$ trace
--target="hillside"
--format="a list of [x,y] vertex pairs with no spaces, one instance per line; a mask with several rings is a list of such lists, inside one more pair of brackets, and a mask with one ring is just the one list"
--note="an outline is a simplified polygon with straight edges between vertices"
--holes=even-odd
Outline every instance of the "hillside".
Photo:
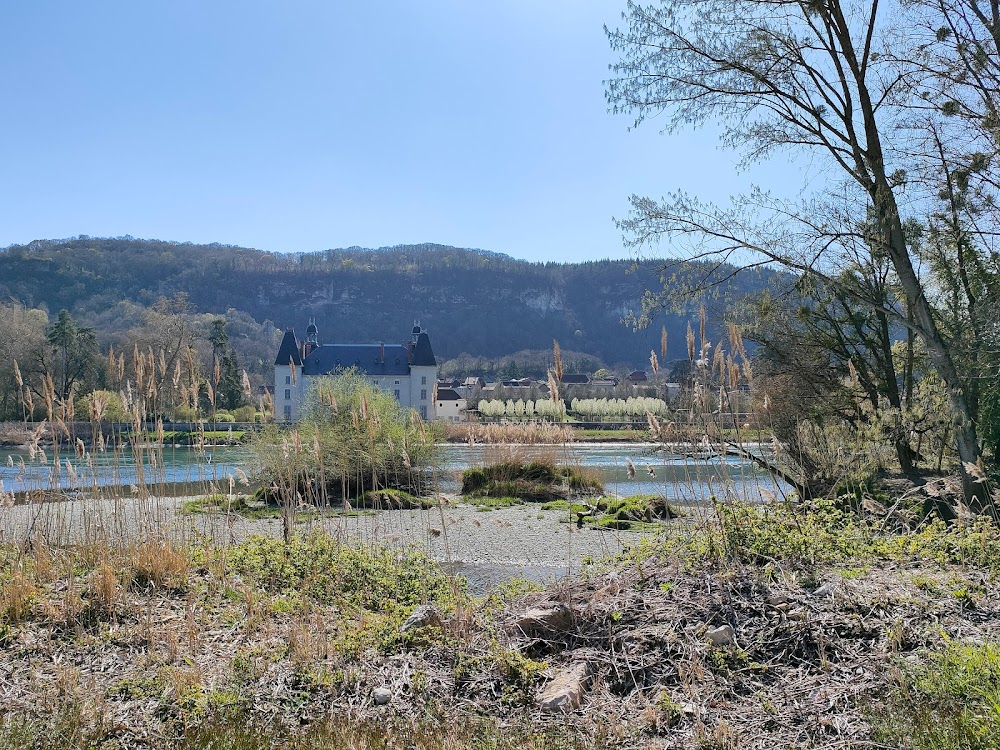
[[[64,308],[98,328],[99,335],[112,335],[116,316],[106,313],[123,299],[148,308],[159,298],[185,292],[194,311],[220,315],[232,309],[274,326],[304,328],[309,318],[315,317],[325,343],[403,338],[415,320],[431,331],[439,361],[462,354],[494,358],[529,349],[549,349],[556,338],[564,349],[593,355],[609,365],[644,366],[652,349],[659,350],[660,324],[667,324],[670,342],[668,359],[686,357],[684,339],[688,315],[671,314],[656,322],[651,329],[634,332],[622,323],[623,316],[640,306],[643,291],[662,287],[657,261],[611,260],[573,264],[531,263],[495,253],[427,244],[373,250],[352,248],[301,254],[282,254],[218,244],[206,245],[126,238],[103,239],[83,237],[64,241],[41,240],[0,250],[0,299],[48,309],[50,314]],[[719,289],[708,316],[718,324],[726,307],[773,280],[771,273],[743,274]],[[689,266],[687,274],[708,273],[704,267]]]

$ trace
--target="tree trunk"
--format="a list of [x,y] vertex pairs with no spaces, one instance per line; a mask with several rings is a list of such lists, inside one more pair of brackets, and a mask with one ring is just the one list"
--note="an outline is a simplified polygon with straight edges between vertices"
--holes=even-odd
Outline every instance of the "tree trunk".
[[980,448],[977,434],[975,418],[964,392],[962,382],[949,349],[934,320],[933,312],[914,270],[906,248],[905,239],[895,199],[885,178],[876,173],[876,185],[872,197],[886,237],[886,248],[913,313],[915,324],[923,339],[932,363],[944,382],[955,418],[956,447],[961,464],[959,468],[966,503],[976,512],[981,512],[988,505],[989,495],[985,483],[971,474],[968,467],[977,465],[980,458]]

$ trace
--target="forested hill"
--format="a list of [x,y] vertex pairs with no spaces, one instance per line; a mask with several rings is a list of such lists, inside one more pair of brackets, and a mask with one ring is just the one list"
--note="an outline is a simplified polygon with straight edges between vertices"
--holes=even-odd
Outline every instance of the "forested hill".
[[[647,330],[633,332],[620,321],[629,310],[638,309],[644,290],[662,288],[657,262],[601,261],[571,264],[531,263],[495,253],[427,244],[373,250],[353,248],[302,254],[282,254],[224,245],[199,245],[128,238],[109,239],[81,238],[63,241],[40,241],[0,249],[0,299],[56,312],[64,308],[83,321],[99,321],[98,330],[109,325],[107,311],[124,299],[148,307],[159,299],[185,292],[194,311],[221,314],[233,308],[279,327],[294,326],[301,335],[310,317],[316,317],[323,342],[401,340],[416,321],[429,330],[439,360],[463,353],[494,358],[527,349],[548,349],[557,338],[565,349],[593,354],[608,364],[645,365],[651,349],[659,350],[660,323],[667,323],[671,357],[684,357],[687,315],[670,315]],[[741,275],[723,287],[709,318],[721,324],[721,309],[773,279],[767,273]],[[705,274],[704,267],[691,267],[690,274]]]

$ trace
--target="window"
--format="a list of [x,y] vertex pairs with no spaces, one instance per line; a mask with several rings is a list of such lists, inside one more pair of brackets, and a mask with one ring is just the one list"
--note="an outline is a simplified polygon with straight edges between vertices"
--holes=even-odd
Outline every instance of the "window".
[[421,385],[426,385],[427,380],[426,376],[422,376],[421,379]]
[[427,398],[427,390],[422,388],[420,398],[422,400],[426,400]]
[[287,402],[287,400],[291,400],[291,389],[285,389],[284,394],[284,398]]
[[420,409],[421,418],[426,420],[427,418],[427,407],[425,406],[421,406]]
[[395,380],[394,383],[394,385],[399,385],[400,383],[400,381],[399,380]]
[[288,375],[286,376],[285,377],[285,384],[288,385],[291,383],[291,377],[292,376]]
[[287,405],[284,408],[284,421],[291,421],[292,407]]
[[400,395],[400,390],[397,389],[393,391],[393,394],[397,401],[400,401],[401,396]]

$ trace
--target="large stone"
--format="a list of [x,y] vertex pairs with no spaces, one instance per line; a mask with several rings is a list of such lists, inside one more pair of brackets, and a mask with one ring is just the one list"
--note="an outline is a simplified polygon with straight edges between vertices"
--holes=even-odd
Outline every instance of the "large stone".
[[566,631],[572,623],[572,612],[565,604],[550,602],[527,610],[520,614],[512,625],[512,629],[529,636],[539,636]]
[[418,605],[400,627],[400,633],[404,634],[417,629],[433,626],[440,627],[442,621],[441,614],[437,608],[432,605]]
[[709,629],[705,634],[713,646],[724,646],[731,645],[734,641],[734,630],[730,625],[726,624],[721,626]]
[[392,699],[392,692],[387,688],[381,687],[383,688],[375,688],[372,692],[372,698],[377,705],[385,705]]
[[536,703],[541,710],[552,713],[566,712],[574,710],[580,706],[583,699],[585,688],[590,676],[590,671],[588,663],[579,663],[558,671],[550,682],[546,684],[536,697]]

